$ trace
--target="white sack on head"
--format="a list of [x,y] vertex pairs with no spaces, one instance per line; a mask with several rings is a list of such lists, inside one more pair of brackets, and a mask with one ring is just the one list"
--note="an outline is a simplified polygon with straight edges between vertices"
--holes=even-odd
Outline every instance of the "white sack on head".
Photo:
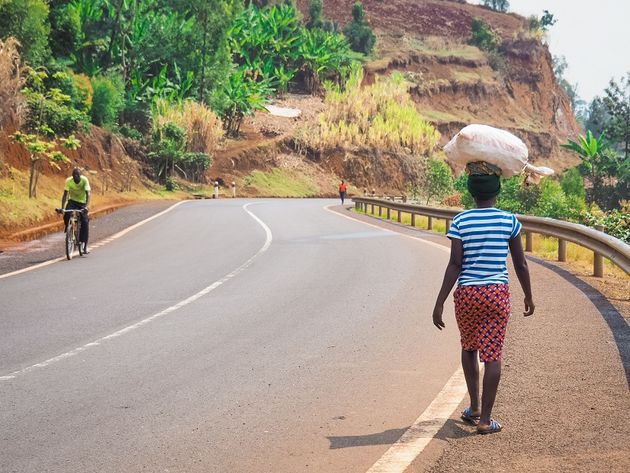
[[465,127],[451,139],[444,149],[450,164],[456,176],[460,175],[465,169],[467,164],[471,162],[484,161],[499,167],[502,171],[502,177],[509,177],[520,174],[528,163],[528,150],[526,145],[517,137],[507,131],[484,125],[473,124]]
[[552,175],[556,172],[552,169],[547,167],[539,167],[527,164],[525,168],[525,173],[527,174],[526,183],[529,184],[538,184],[543,177],[547,177]]

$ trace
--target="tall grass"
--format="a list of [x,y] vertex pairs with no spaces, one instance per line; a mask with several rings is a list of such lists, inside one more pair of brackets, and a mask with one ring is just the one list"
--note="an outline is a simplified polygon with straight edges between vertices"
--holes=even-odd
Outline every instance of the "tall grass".
[[20,91],[24,83],[24,79],[22,75],[22,64],[18,50],[19,44],[15,38],[10,37],[5,40],[0,40],[0,128],[11,124],[17,126],[19,121],[21,112],[24,104],[24,100]]
[[361,147],[372,147],[385,151],[427,156],[432,154],[440,138],[439,132],[428,122],[424,120],[416,108],[408,92],[409,86],[402,74],[395,73],[385,79],[377,78],[375,84],[362,88],[363,70],[359,67],[352,74],[344,89],[328,83],[324,110],[320,115],[317,127],[303,131],[302,137],[311,148],[322,149]]
[[168,123],[174,123],[185,131],[187,136],[186,151],[196,153],[205,153],[212,157],[220,145],[223,134],[223,127],[220,118],[210,109],[203,104],[190,100],[186,100],[179,103],[174,103],[164,99],[159,99],[155,102],[153,114],[154,118],[154,127],[161,128]]

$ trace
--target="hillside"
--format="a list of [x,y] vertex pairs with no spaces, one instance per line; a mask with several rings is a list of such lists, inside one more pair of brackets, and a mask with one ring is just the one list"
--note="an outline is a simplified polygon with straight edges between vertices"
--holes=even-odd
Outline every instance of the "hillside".
[[[489,124],[510,130],[524,140],[530,148],[531,160],[560,170],[574,164],[577,160],[558,145],[578,134],[578,127],[567,97],[554,78],[551,56],[546,45],[528,30],[527,20],[517,15],[500,13],[459,1],[435,0],[364,0],[368,19],[378,37],[376,50],[364,65],[364,85],[372,84],[376,77],[400,71],[411,86],[410,93],[421,115],[439,128],[442,145],[463,126],[472,122]],[[342,147],[327,151],[305,149],[297,138],[304,130],[317,126],[319,113],[324,109],[323,97],[291,93],[274,102],[278,105],[298,108],[303,112],[298,119],[276,117],[260,112],[246,119],[239,139],[227,139],[213,157],[213,164],[207,173],[208,180],[217,180],[227,187],[234,180],[240,196],[333,196],[340,177],[350,182],[350,191],[405,192],[411,184],[422,178],[423,170],[409,153],[405,156],[372,148]],[[137,143],[94,127],[90,135],[83,135],[80,151],[70,153],[70,159],[90,172],[98,193],[117,191],[110,199],[126,199],[124,191],[130,186],[141,192],[151,185],[143,176],[142,167],[147,165],[145,149]],[[0,133],[0,171],[5,174],[12,168],[22,173],[12,180],[23,183],[27,175],[28,155],[8,139],[15,126],[8,124]],[[471,24],[475,17],[480,17],[501,35],[499,55],[492,57],[468,43],[471,36]],[[324,1],[324,15],[343,27],[349,20],[353,0]],[[68,165],[60,172],[47,167],[43,172],[45,188],[56,189],[69,171]],[[308,0],[296,0],[304,16],[308,19]],[[55,217],[42,208],[40,221]]]
[[[554,78],[551,54],[546,45],[528,31],[526,19],[518,15],[501,13],[459,1],[439,0],[364,0],[368,20],[378,36],[376,51],[365,65],[365,84],[373,83],[375,76],[400,71],[413,83],[410,91],[422,115],[437,126],[442,135],[441,144],[445,144],[459,129],[470,123],[483,123],[510,130],[526,142],[530,150],[530,161],[560,170],[575,164],[577,158],[559,146],[567,140],[580,132],[568,98]],[[359,189],[375,189],[379,192],[402,191],[419,175],[413,164],[399,157],[348,149],[326,154],[309,155],[307,160],[296,158],[292,144],[296,128],[314,123],[314,111],[322,108],[322,100],[296,96],[277,103],[302,108],[304,115],[293,121],[260,113],[245,122],[243,142],[228,142],[226,151],[218,156],[209,174],[225,180],[239,180],[253,169],[269,170],[278,167],[290,168],[314,183],[320,194],[334,194],[336,176],[346,178]],[[500,34],[502,41],[498,66],[481,50],[467,44],[472,34],[471,25],[475,17],[481,18]],[[324,16],[343,26],[351,19],[352,0],[324,1]],[[297,5],[308,19],[308,0],[297,0]]]

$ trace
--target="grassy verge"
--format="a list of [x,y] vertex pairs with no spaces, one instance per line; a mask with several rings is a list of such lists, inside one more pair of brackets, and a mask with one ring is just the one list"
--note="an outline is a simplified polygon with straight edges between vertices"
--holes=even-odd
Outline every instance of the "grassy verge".
[[277,168],[269,172],[257,171],[253,171],[243,179],[243,185],[247,188],[254,191],[260,196],[283,197],[310,197],[319,195],[320,191],[319,186],[308,177],[304,175]]
[[[605,278],[592,278],[594,255],[592,251],[579,245],[567,242],[567,262],[559,264],[567,265],[571,272],[587,280],[608,298],[618,301],[630,301],[630,278],[627,274],[608,259],[604,259],[604,268]],[[534,234],[533,239],[533,254],[546,260],[557,261],[558,247],[558,239],[542,235]],[[445,220],[433,219],[433,232],[444,234],[446,230]],[[422,216],[416,216],[415,223],[416,228],[428,230],[428,217]],[[355,210],[355,212],[387,220],[386,209],[382,209],[382,215],[378,216],[378,210],[374,213]],[[411,226],[411,214],[402,212],[401,223]],[[398,211],[391,211],[389,221],[398,221]],[[525,247],[525,238],[523,234],[523,247]]]
[[[53,209],[60,207],[64,184],[64,178],[60,176],[52,176],[41,175],[38,184],[38,198],[28,199],[28,172],[11,169],[10,177],[0,177],[0,236],[7,237],[21,230],[51,222],[59,218]],[[146,187],[139,182],[134,190],[126,192],[111,190],[103,193],[97,184],[93,189],[90,208],[96,209],[122,203],[160,199],[179,199],[186,198],[190,195],[184,191],[166,192],[162,186]]]

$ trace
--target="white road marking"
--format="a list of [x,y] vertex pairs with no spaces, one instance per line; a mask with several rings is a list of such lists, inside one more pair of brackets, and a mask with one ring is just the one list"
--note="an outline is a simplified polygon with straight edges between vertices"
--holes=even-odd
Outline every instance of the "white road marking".
[[[467,388],[462,368],[458,368],[432,402],[401,437],[366,473],[403,473],[407,468],[418,456],[436,435],[457,408],[467,394]],[[446,252],[450,252],[449,248],[427,240],[391,230],[336,212],[330,209],[333,205],[325,206],[325,209],[335,214],[354,221],[424,243]]]
[[467,392],[464,375],[462,369],[458,368],[440,392],[423,413],[416,420],[396,443],[369,469],[366,473],[402,473],[425,448],[443,426],[460,404]]
[[373,224],[369,223],[353,217],[331,210],[331,207],[336,206],[336,204],[330,204],[332,205],[325,206],[324,209],[334,214],[359,223],[379,229],[384,232],[392,233],[392,234],[412,239],[429,245],[446,252],[450,252],[449,248],[434,242],[426,240],[426,239],[403,233],[398,232]]
[[[44,361],[13,372],[4,376],[0,376],[0,381],[7,381],[40,368],[46,367],[57,362],[76,355],[89,349],[100,345],[107,341],[121,336],[139,328],[149,323],[154,320],[176,311],[206,295],[222,285],[242,272],[252,264],[255,259],[268,250],[273,239],[272,233],[268,226],[248,209],[249,206],[261,203],[262,202],[245,204],[242,208],[265,230],[265,243],[258,251],[244,263],[236,269],[219,280],[214,282],[205,288],[193,295],[167,308],[136,323],[103,337],[67,352]],[[122,236],[126,231],[123,232],[118,236]],[[133,227],[126,230],[130,231]]]
[[[92,250],[103,246],[106,244],[123,236],[134,229],[151,221],[169,212],[178,206],[189,201],[180,201],[161,212],[152,216],[129,227],[93,245],[89,245]],[[66,257],[60,257],[55,259],[54,259],[12,272],[0,275],[0,279],[6,278],[17,275],[37,269],[62,261],[66,260]]]

